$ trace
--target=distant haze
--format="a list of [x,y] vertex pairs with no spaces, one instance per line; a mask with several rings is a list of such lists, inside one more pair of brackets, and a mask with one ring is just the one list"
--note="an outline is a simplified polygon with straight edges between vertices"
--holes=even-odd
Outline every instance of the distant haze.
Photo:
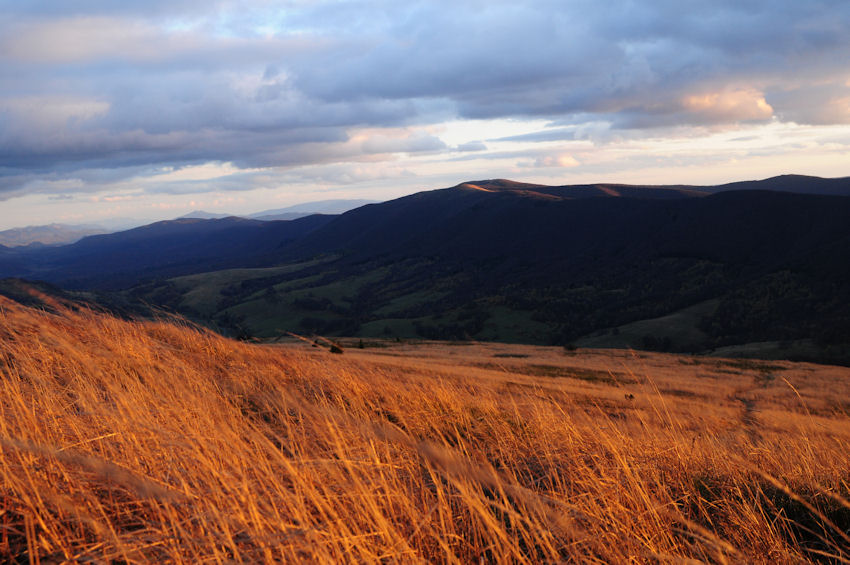
[[312,214],[340,214],[345,212],[376,201],[359,199],[336,199],[314,202],[308,202],[283,208],[266,210],[245,215],[225,213],[214,213],[198,210],[185,214],[180,218],[214,219],[223,218],[236,215],[249,218],[265,220],[290,220]]
[[74,2],[43,0],[0,4],[0,229],[57,223],[102,225],[117,218],[149,221],[174,218],[195,211],[243,215],[326,199],[389,199],[421,190],[451,186],[471,178],[507,178],[554,185],[587,183],[712,184],[792,173],[834,177],[850,175],[850,79],[846,63],[850,58],[850,3],[843,0],[675,3],[664,0],[450,2],[446,0],[383,2],[372,0],[291,2],[221,1]]
[[352,200],[339,199],[314,202],[309,202],[278,209],[268,210],[256,213],[250,215],[250,217],[257,218],[279,214],[292,213],[310,213],[339,214],[364,205],[377,202],[373,200],[356,199]]
[[86,236],[104,233],[108,231],[99,226],[73,226],[57,224],[42,226],[33,226],[0,231],[0,245],[8,247],[22,246],[36,243],[46,245],[66,244],[74,242]]

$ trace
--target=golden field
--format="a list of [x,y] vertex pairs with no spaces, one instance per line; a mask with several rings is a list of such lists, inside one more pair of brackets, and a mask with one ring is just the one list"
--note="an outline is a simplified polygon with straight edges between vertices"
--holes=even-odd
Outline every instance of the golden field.
[[36,310],[0,297],[0,561],[42,563],[425,562],[448,563],[761,563],[850,562],[850,369],[817,365],[704,358],[620,351],[582,350],[494,344],[370,344],[335,355],[299,342],[269,346],[235,342],[177,320],[129,323],[104,314],[64,306],[44,297],[50,307]]

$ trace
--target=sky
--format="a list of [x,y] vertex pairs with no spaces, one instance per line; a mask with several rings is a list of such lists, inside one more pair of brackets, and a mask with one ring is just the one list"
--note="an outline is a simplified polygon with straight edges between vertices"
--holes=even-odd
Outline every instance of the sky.
[[497,178],[552,184],[603,182],[713,184],[793,173],[835,177],[850,176],[850,3],[845,0],[611,0],[607,1],[383,0],[144,0],[0,0],[0,229],[50,223],[105,223],[111,219],[160,220],[197,210],[243,214],[310,201],[343,198],[387,199],[471,180]]

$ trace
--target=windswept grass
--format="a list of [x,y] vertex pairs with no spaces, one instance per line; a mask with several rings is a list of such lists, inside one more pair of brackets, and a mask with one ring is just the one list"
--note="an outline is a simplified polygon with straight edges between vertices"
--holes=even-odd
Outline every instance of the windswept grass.
[[[502,357],[496,367],[480,367],[494,355],[442,364],[405,356],[331,355],[307,348],[258,346],[231,341],[181,322],[128,322],[55,304],[49,311],[37,310],[0,298],[0,560],[19,562],[172,562],[183,563],[278,562],[642,562],[782,563],[850,561],[850,424],[845,403],[850,386],[846,370],[771,364],[771,378],[742,366],[738,375],[720,372],[708,362],[690,366],[670,357],[610,358],[610,379],[587,379],[588,371],[522,371],[522,364],[544,366],[531,351]],[[572,368],[583,363],[581,352],[566,358]]]

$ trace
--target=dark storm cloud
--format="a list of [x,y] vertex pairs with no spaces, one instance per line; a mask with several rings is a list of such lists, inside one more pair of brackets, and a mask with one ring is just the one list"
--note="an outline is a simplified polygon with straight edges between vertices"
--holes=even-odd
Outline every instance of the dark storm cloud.
[[452,148],[422,128],[454,118],[544,118],[560,126],[542,132],[502,139],[523,142],[610,138],[612,130],[636,131],[683,126],[715,126],[783,120],[806,124],[850,123],[850,72],[850,2],[734,1],[699,2],[662,0],[492,2],[355,0],[342,2],[132,1],[0,1],[0,193],[15,194],[35,180],[84,179],[85,171],[115,169],[128,176],[159,167],[224,160],[246,168],[357,161],[382,155],[487,150],[482,143]]

